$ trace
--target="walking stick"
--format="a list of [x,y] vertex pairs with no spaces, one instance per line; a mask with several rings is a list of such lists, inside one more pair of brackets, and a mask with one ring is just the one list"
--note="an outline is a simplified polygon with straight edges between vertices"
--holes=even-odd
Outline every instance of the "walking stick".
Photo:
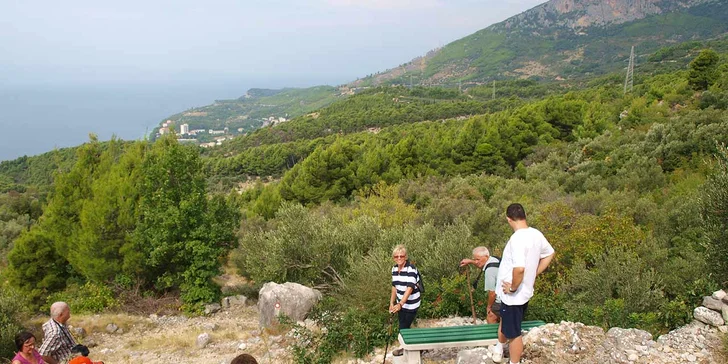
[[473,291],[470,280],[470,276],[469,272],[470,272],[469,266],[466,266],[466,275],[468,286],[467,284],[468,293],[469,291],[471,309],[473,318],[473,324],[475,325],[477,322],[477,318],[474,306],[473,295]]
[[388,334],[385,348],[383,360],[382,364],[386,364],[386,358],[389,344],[391,340],[392,332],[392,322],[394,315],[394,313],[390,313],[390,315],[388,319]]

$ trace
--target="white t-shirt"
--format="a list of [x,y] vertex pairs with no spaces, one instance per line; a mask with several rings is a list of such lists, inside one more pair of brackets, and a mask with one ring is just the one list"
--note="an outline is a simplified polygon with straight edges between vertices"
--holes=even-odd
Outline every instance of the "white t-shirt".
[[[539,230],[529,227],[516,230],[511,236],[505,248],[498,273],[497,287],[496,291],[498,296],[502,302],[509,306],[522,305],[528,302],[533,295],[534,291],[534,285],[538,266],[540,259],[547,257],[554,253],[554,249]],[[525,267],[524,277],[516,292],[508,294],[505,294],[502,289],[503,282],[512,282],[513,267]]]

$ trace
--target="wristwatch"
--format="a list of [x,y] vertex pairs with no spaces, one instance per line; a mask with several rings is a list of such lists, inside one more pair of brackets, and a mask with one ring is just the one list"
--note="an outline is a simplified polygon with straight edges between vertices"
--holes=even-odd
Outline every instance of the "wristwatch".
[[517,290],[518,289],[514,290],[513,291],[513,287],[510,287],[509,290],[510,293],[515,293]]

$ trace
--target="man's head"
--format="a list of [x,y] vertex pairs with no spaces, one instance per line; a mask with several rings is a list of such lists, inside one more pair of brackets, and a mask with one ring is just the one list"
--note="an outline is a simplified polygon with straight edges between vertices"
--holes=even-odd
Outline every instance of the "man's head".
[[481,246],[474,248],[472,252],[473,260],[475,260],[475,265],[479,268],[483,268],[487,262],[490,256],[489,250],[486,247]]
[[87,346],[79,344],[78,344],[71,348],[71,353],[75,356],[81,356],[88,357],[88,356],[90,352]]
[[510,226],[515,230],[519,228],[527,227],[525,210],[521,204],[517,203],[513,203],[507,207],[506,212],[507,219]]
[[255,358],[248,354],[240,354],[240,355],[236,357],[232,360],[231,364],[258,364],[258,363]]
[[62,324],[66,324],[66,323],[71,316],[70,309],[69,305],[64,302],[56,302],[51,305],[50,312],[51,318],[58,322]]

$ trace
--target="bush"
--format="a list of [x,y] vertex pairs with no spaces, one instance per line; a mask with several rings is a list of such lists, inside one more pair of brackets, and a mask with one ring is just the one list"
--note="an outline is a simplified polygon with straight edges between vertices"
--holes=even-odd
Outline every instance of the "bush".
[[99,284],[88,282],[83,285],[71,284],[63,291],[54,293],[48,296],[46,301],[46,305],[41,308],[43,312],[48,312],[51,304],[58,301],[62,301],[68,303],[74,313],[100,313],[107,309],[117,307],[119,303],[116,298],[114,292],[106,286]]
[[0,358],[11,359],[15,354],[16,349],[14,343],[14,339],[16,334],[23,329],[21,324],[21,320],[27,311],[26,299],[15,292],[4,287],[0,292]]
[[706,248],[710,265],[715,278],[722,284],[728,281],[728,262],[725,258],[728,254],[728,210],[724,207],[728,206],[728,150],[725,146],[721,146],[719,150],[715,172],[705,184],[701,198],[701,213],[709,239]]

